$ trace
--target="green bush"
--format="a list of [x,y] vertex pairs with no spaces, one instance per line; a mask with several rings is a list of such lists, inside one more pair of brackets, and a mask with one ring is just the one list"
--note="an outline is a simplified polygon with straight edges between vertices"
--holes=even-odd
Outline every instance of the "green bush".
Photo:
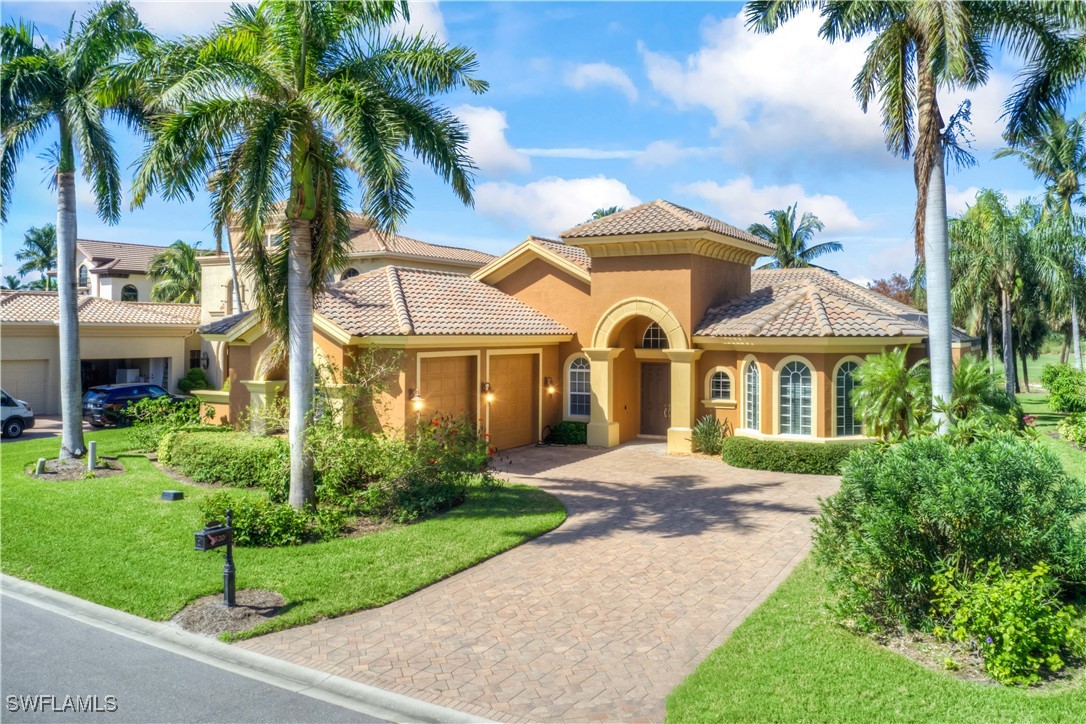
[[722,450],[722,443],[727,434],[727,426],[718,420],[715,416],[710,414],[699,419],[692,430],[692,446],[694,451],[712,455],[720,455]]
[[814,533],[814,556],[829,572],[828,581],[838,597],[838,614],[865,629],[927,626],[932,595],[932,577],[947,560],[969,577],[981,560],[998,560],[1012,570],[1046,563],[1068,588],[1081,585],[1086,577],[1086,532],[1080,519],[1086,511],[1086,485],[1065,475],[1055,455],[1048,448],[1010,434],[958,448],[942,437],[917,438],[883,448],[870,446],[847,459],[839,492],[822,502]]
[[239,487],[263,487],[275,502],[285,499],[289,483],[289,449],[286,441],[278,438],[256,436],[242,432],[192,432],[178,431],[165,434],[158,447],[158,457],[160,462],[173,468],[197,482]]
[[295,545],[334,538],[340,534],[345,526],[346,516],[341,510],[325,507],[314,509],[298,510],[283,502],[274,502],[264,497],[238,496],[223,492],[218,492],[204,499],[200,506],[204,524],[214,521],[225,522],[227,508],[233,510],[234,543],[240,546],[267,547]]
[[1086,448],[1086,414],[1077,413],[1066,416],[1058,425],[1058,433],[1061,438],[1081,448]]
[[1049,393],[1049,404],[1052,409],[1059,412],[1086,412],[1086,374],[1067,364],[1047,365],[1042,369],[1042,383]]
[[155,450],[164,434],[172,430],[199,427],[201,421],[199,400],[193,399],[178,400],[171,397],[160,397],[143,399],[125,408],[125,414],[133,424],[127,434],[133,450]]
[[782,472],[809,474],[834,475],[840,474],[843,461],[855,450],[873,444],[859,441],[816,443],[808,442],[761,440],[747,437],[729,436],[721,440],[721,452],[724,462],[735,467]]
[[1039,563],[1029,570],[1017,570],[1007,573],[994,561],[969,581],[952,567],[933,575],[933,615],[942,622],[935,630],[936,635],[962,642],[968,641],[981,653],[985,668],[995,679],[1005,684],[1029,685],[1039,682],[1042,668],[1056,673],[1064,667],[1066,654],[1081,655],[1083,636],[1074,626],[1076,610],[1059,602],[1059,582],[1050,575],[1048,565]]
[[573,421],[561,421],[552,426],[550,435],[547,442],[559,445],[580,445],[587,444],[587,424],[583,422]]
[[201,390],[210,388],[210,383],[203,369],[196,367],[188,370],[184,377],[179,380],[177,386],[182,393],[189,394],[193,390]]

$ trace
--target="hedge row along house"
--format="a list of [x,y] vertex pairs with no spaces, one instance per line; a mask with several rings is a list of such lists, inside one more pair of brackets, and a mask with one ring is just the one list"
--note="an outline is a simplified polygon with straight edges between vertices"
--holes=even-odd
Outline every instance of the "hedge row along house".
[[[927,333],[924,314],[820,269],[757,271],[751,267],[773,249],[764,241],[708,215],[660,199],[568,230],[558,240],[533,236],[467,274],[419,259],[390,261],[337,282],[316,304],[314,344],[318,357],[341,367],[351,363],[352,350],[368,346],[401,351],[399,370],[377,408],[377,425],[388,431],[406,430],[439,414],[471,415],[500,450],[540,441],[545,428],[563,420],[586,422],[589,445],[610,447],[643,435],[666,438],[669,451],[690,451],[691,429],[700,415],[713,414],[739,435],[821,441],[862,436],[861,426],[851,409],[852,373],[866,355],[905,345],[914,359],[923,356]],[[228,307],[218,303],[218,315],[199,329],[229,384],[229,391],[200,393],[215,406],[221,423],[236,422],[245,407],[261,405],[285,391],[285,370],[255,373],[270,341],[255,313],[223,314]],[[975,341],[960,333],[955,343],[956,356],[970,350]],[[432,252],[454,257],[467,251],[431,247]],[[205,281],[205,317],[215,303]],[[218,262],[203,260],[205,280]]]

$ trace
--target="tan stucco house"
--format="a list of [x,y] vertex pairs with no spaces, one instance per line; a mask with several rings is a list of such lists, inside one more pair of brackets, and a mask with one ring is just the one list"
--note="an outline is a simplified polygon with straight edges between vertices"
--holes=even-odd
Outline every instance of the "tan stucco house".
[[[468,275],[398,262],[343,279],[317,302],[315,344],[318,355],[339,365],[350,364],[352,349],[370,345],[402,351],[402,365],[381,411],[383,428],[410,430],[417,420],[444,413],[472,415],[500,449],[539,441],[545,427],[563,420],[585,421],[591,445],[612,446],[639,436],[660,436],[672,451],[689,451],[691,430],[699,416],[711,414],[728,423],[735,434],[820,441],[862,435],[849,403],[853,371],[865,355],[896,346],[909,346],[911,357],[923,356],[927,333],[924,314],[820,269],[756,271],[751,266],[773,250],[766,242],[715,218],[660,199],[571,229],[556,239],[532,237]],[[283,379],[256,379],[254,369],[269,340],[255,314],[250,312],[217,318],[200,328],[205,340],[217,345],[231,384],[229,393],[218,393],[222,421],[233,421],[245,407],[284,390]],[[954,345],[959,356],[973,343],[961,334]]]

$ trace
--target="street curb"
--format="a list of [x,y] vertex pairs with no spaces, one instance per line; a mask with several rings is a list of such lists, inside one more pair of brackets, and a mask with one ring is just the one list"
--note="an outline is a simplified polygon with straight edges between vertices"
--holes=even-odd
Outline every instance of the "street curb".
[[447,722],[457,724],[489,720],[326,673],[229,645],[217,640],[188,632],[174,626],[148,620],[0,573],[0,592],[4,595],[104,630],[250,678],[371,716],[395,722]]

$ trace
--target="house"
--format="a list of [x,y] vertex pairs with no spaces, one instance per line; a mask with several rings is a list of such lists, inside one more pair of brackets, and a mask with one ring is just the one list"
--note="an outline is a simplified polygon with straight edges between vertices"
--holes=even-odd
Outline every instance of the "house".
[[[147,276],[151,260],[163,251],[162,246],[130,243],[79,239],[76,243],[76,260],[77,288],[81,294],[107,299],[136,302],[150,300],[152,284]],[[56,271],[51,269],[48,274],[55,279]]]
[[[741,436],[813,440],[861,437],[861,427],[849,404],[854,371],[865,355],[908,345],[912,358],[922,357],[928,333],[924,314],[820,269],[756,271],[751,266],[773,250],[770,244],[718,219],[660,199],[571,229],[556,239],[532,237],[468,275],[396,263],[341,280],[315,303],[315,355],[341,366],[350,363],[352,350],[367,346],[400,351],[402,363],[378,411],[382,428],[405,431],[437,414],[467,414],[475,418],[500,450],[539,441],[546,427],[565,420],[586,422],[589,444],[610,447],[640,436],[660,436],[672,451],[689,451],[692,426],[701,415],[714,415]],[[249,404],[262,404],[285,387],[282,369],[259,377],[257,364],[269,341],[254,313],[220,317],[199,329],[204,338],[220,345],[231,387],[217,402],[226,405],[222,420],[231,421]],[[973,340],[958,334],[955,355],[969,351]]]

